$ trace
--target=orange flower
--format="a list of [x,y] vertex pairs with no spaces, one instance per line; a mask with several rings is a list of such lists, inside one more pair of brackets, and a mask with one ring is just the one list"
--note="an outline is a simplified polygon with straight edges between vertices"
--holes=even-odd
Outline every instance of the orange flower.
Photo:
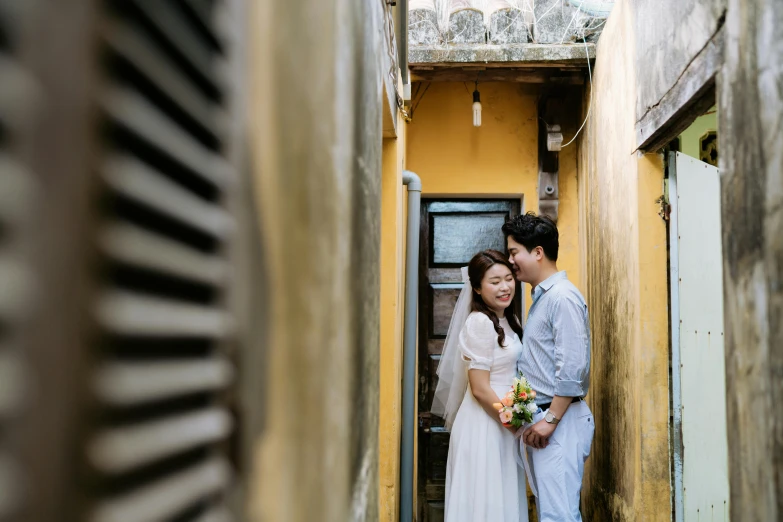
[[535,399],[536,395],[536,394],[535,390],[531,390],[531,391],[529,395],[531,399]]
[[513,405],[513,399],[507,396],[502,399],[501,398],[501,402],[504,406],[509,407]]
[[526,401],[528,397],[528,396],[524,391],[519,394],[519,398],[523,401]]
[[497,402],[492,404],[492,407],[499,411],[503,408],[503,405],[499,402]]

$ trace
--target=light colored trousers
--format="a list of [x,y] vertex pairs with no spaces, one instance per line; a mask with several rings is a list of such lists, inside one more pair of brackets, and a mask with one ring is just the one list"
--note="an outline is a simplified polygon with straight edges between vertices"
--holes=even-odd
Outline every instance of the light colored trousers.
[[[595,427],[592,413],[584,401],[571,404],[549,440],[549,445],[543,449],[527,448],[530,466],[536,486],[538,495],[536,502],[539,522],[581,522],[580,503],[580,495],[585,462],[590,452]],[[534,422],[544,418],[546,411],[539,411],[534,417]]]

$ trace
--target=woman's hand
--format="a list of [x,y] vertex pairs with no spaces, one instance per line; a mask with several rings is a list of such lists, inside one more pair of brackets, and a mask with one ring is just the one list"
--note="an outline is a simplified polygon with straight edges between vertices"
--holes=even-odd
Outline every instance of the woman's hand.
[[516,428],[510,425],[503,425],[503,427],[507,429],[509,431],[516,437],[519,430],[519,428]]
[[470,388],[474,397],[491,418],[506,428],[500,421],[498,409],[495,405],[500,403],[500,399],[490,385],[490,380],[489,378],[490,372],[486,370],[470,369],[468,373]]

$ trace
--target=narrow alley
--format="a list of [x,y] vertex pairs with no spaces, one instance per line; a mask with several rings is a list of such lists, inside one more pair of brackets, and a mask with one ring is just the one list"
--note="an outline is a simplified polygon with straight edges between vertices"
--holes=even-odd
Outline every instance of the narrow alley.
[[783,3],[772,0],[65,0],[0,1],[0,436],[0,522],[325,521],[438,522],[783,521],[783,110]]

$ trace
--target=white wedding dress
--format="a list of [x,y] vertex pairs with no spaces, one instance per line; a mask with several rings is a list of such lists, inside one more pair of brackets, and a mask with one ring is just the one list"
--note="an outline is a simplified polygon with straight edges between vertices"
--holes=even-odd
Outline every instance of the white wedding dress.
[[[517,441],[514,436],[487,413],[473,396],[469,385],[451,428],[446,477],[445,506],[445,522],[528,522],[528,512],[524,469],[519,467],[515,455]],[[505,347],[499,346],[492,322],[484,313],[472,312],[459,335],[459,347],[466,369],[490,370],[490,384],[500,399],[509,391],[517,370],[517,362],[522,350],[522,344],[505,319],[499,320],[506,334]]]

